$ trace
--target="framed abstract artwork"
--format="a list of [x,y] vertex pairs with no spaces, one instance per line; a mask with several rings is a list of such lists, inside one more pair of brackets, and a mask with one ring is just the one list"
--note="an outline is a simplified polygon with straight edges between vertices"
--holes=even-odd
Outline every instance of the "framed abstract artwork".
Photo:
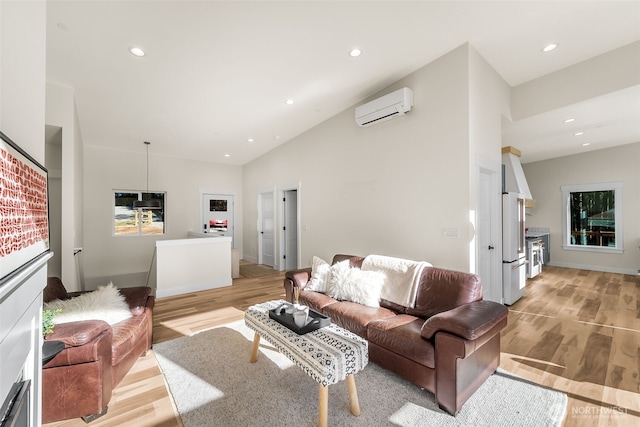
[[8,276],[24,267],[44,253],[49,251],[49,226],[47,170],[1,131],[0,134],[0,285]]

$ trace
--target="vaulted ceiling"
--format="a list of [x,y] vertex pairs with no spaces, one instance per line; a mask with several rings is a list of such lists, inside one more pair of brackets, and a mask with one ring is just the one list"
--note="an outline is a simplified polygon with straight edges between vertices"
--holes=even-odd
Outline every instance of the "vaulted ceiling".
[[[143,141],[152,141],[153,154],[239,165],[246,163],[360,101],[468,41],[511,86],[516,86],[628,44],[640,39],[640,2],[636,1],[288,1],[80,1],[48,0],[47,7],[47,81],[74,88],[78,116],[84,144],[143,153]],[[564,111],[551,111],[509,126],[509,139],[514,138],[525,162],[599,148],[596,143],[587,148],[577,145],[574,134],[559,126],[557,118],[582,113],[581,123],[594,129],[610,118],[620,125],[602,132],[604,141],[614,145],[640,141],[640,91],[636,88],[587,101]],[[132,47],[142,48],[146,55],[137,58],[128,51]],[[551,41],[559,46],[547,54],[540,50]],[[355,46],[363,52],[357,59],[348,54]]]

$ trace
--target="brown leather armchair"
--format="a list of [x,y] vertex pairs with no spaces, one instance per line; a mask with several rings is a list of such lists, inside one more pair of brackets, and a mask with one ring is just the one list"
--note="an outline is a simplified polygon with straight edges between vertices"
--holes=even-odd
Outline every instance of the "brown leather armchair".
[[[81,417],[88,422],[106,413],[113,389],[122,379],[140,356],[152,347],[152,312],[155,300],[150,287],[120,288],[120,293],[124,295],[133,316],[126,320],[111,326],[101,320],[89,320],[55,325],[54,332],[46,337],[46,341],[60,341],[64,343],[65,348],[43,366],[42,385],[42,421],[45,423]],[[82,292],[68,293],[58,277],[50,277],[43,295],[45,303],[56,299],[68,299]]]

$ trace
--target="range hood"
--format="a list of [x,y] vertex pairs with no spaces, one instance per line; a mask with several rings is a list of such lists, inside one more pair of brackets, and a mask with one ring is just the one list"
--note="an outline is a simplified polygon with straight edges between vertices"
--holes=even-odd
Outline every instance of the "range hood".
[[535,202],[532,197],[531,192],[527,183],[519,158],[521,154],[520,150],[510,146],[502,147],[502,162],[504,166],[504,192],[514,192],[522,194],[527,201],[527,206],[535,206]]

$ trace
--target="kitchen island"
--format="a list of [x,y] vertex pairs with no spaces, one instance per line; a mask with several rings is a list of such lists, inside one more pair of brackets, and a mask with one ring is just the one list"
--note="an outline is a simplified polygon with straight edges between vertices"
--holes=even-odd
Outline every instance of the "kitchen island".
[[214,238],[193,238],[156,241],[156,297],[163,297],[228,286],[232,285],[232,266],[231,237],[218,237]]

